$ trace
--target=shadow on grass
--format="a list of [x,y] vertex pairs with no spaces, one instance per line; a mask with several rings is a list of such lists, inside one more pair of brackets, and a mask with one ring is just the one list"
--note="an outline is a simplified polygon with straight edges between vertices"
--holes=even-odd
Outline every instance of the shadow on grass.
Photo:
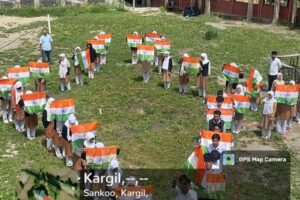
[[143,82],[143,77],[142,76],[138,76],[132,79],[136,82]]
[[127,59],[122,61],[127,64],[132,64],[131,59]]

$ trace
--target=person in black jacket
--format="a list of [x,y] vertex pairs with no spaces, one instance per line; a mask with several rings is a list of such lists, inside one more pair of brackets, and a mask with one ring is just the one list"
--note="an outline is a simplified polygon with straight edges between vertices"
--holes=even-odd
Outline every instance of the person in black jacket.
[[225,124],[224,120],[221,119],[221,112],[218,110],[217,110],[213,112],[214,117],[213,118],[209,120],[209,131],[214,131],[216,127],[217,127],[224,132],[225,132],[225,128],[224,124]]
[[90,63],[88,71],[88,77],[93,79],[94,77],[95,61],[96,61],[97,55],[95,50],[90,43],[87,44],[87,49],[89,50],[90,56],[89,58],[90,62]]
[[163,53],[164,55],[164,57],[162,63],[162,77],[164,84],[164,89],[166,89],[166,90],[170,88],[170,84],[171,82],[172,76],[173,62],[171,56],[170,56],[168,51],[167,51]]
[[199,97],[206,97],[206,91],[208,83],[208,77],[210,74],[210,62],[207,57],[207,55],[206,53],[202,53],[200,57],[201,58],[199,71],[197,79],[197,83],[199,95]]

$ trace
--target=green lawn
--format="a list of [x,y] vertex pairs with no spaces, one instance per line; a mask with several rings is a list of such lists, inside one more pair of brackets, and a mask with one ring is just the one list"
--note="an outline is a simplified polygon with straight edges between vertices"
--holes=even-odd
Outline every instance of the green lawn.
[[[136,31],[143,33],[155,30],[173,42],[171,52],[176,63],[184,52],[197,57],[202,51],[207,53],[213,66],[212,75],[209,80],[209,93],[212,94],[221,88],[216,78],[220,73],[222,64],[228,62],[235,62],[240,65],[243,71],[248,72],[251,66],[257,67],[266,79],[267,58],[271,50],[276,49],[280,54],[284,54],[300,52],[300,45],[299,40],[288,38],[283,35],[267,32],[259,29],[241,28],[232,27],[225,30],[219,30],[218,38],[208,41],[203,37],[209,26],[204,24],[208,21],[212,22],[220,20],[214,17],[200,17],[184,20],[176,16],[165,15],[145,16],[119,11],[96,10],[92,12],[66,12],[63,16],[59,10],[54,12],[59,16],[52,24],[52,28],[54,43],[54,50],[52,56],[55,64],[48,82],[48,95],[60,98],[76,98],[76,115],[80,122],[100,121],[100,126],[97,138],[106,145],[117,145],[121,147],[120,160],[123,168],[179,168],[191,152],[197,140],[199,130],[206,126],[203,114],[203,104],[190,90],[188,94],[183,96],[178,94],[178,64],[174,70],[174,78],[170,90],[166,91],[162,89],[160,76],[153,70],[149,84],[144,84],[141,80],[141,65],[129,65],[130,52],[125,43],[126,34]],[[113,34],[107,65],[103,66],[102,71],[96,75],[94,80],[85,79],[87,83],[83,88],[72,83],[72,92],[60,94],[58,90],[57,55],[63,51],[70,58],[75,47],[79,45],[83,48],[86,40],[91,38],[95,35],[96,31],[101,29]],[[15,132],[12,126],[0,123],[0,153],[5,154],[8,142],[15,144],[18,154],[10,158],[0,158],[0,199],[14,199],[14,186],[16,174],[23,168],[47,169],[64,167],[64,163],[47,153],[41,146],[39,140],[29,141],[22,135]],[[40,55],[32,53],[35,47],[26,41],[21,49],[0,52],[0,58],[6,58],[6,62],[0,61],[1,69],[18,64],[24,65],[33,59],[38,59]],[[293,155],[292,188],[293,199],[300,199],[300,192],[296,182],[295,176],[299,176],[299,161]],[[246,117],[248,121],[260,120],[260,113],[249,113]],[[47,24],[37,23],[30,28],[38,28]],[[0,13],[12,14],[12,12],[3,9]],[[196,77],[192,77],[190,85],[194,85]],[[280,148],[287,148],[280,141]],[[42,135],[41,123],[39,134]],[[101,107],[102,115],[98,114]],[[144,114],[138,111],[144,110]],[[33,89],[32,84],[28,87]]]

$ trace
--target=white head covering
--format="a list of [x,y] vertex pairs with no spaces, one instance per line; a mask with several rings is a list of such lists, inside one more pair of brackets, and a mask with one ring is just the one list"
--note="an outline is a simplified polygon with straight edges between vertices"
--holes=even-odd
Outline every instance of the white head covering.
[[70,114],[67,121],[66,120],[65,125],[69,128],[70,125],[78,125],[78,122],[74,114]]
[[138,32],[136,31],[133,32],[134,35],[138,35]]
[[36,62],[41,63],[42,63],[42,60],[40,59]]
[[20,68],[22,66],[18,65],[15,65],[14,68]]
[[105,34],[105,32],[101,30],[99,33],[101,35]]
[[96,142],[95,147],[98,148],[102,148],[106,146],[101,142]]
[[50,106],[53,101],[55,101],[55,99],[53,98],[49,98],[47,101],[45,108],[45,109],[47,112],[47,121],[50,122],[51,120]]
[[279,72],[277,75],[277,78],[281,76],[283,79],[283,74]]
[[154,34],[157,34],[157,32],[155,31],[151,32]]
[[29,90],[28,92],[27,90],[25,94],[32,94],[33,92]]
[[200,57],[203,59],[202,62],[204,64],[210,63],[209,62],[208,57],[206,53],[201,53]]
[[95,140],[95,135],[92,133],[87,133],[85,136],[84,146],[88,148],[94,148],[95,147],[95,143],[91,143],[90,140],[94,138]]
[[295,85],[295,81],[293,80],[292,80],[288,83],[291,85]]
[[164,51],[163,54],[165,55],[169,55],[171,53],[168,51]]
[[185,54],[184,52],[183,57],[189,57],[189,56],[186,52]]
[[165,37],[163,36],[162,35],[160,39],[162,40],[165,40]]
[[81,49],[78,45],[75,49],[76,52],[78,50],[81,51]]
[[230,63],[230,65],[235,67],[239,68],[237,64],[235,63]]
[[22,82],[18,81],[17,81],[14,86],[15,89],[19,88],[23,86]]
[[112,161],[111,159],[108,169],[114,170],[112,169],[119,168],[119,163],[116,159],[113,159]]
[[[274,97],[274,93],[273,91],[269,91],[267,94],[269,95],[263,100],[264,104],[263,110],[263,114],[272,114],[273,112],[273,103],[277,101],[276,100]],[[271,98],[268,96],[271,95]]]
[[[244,87],[240,84],[238,84],[236,88],[236,90],[235,94],[238,95],[244,95]],[[241,92],[239,93],[237,93],[237,89],[239,88]]]
[[8,79],[8,77],[6,76],[4,76],[0,79]]
[[66,57],[64,53],[60,53],[62,54],[59,54],[59,57]]

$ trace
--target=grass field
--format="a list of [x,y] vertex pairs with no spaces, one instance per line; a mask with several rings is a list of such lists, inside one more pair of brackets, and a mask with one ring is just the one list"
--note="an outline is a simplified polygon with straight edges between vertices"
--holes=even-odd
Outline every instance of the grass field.
[[[129,64],[130,52],[125,43],[126,34],[136,31],[143,33],[155,30],[173,42],[171,52],[176,63],[184,52],[197,57],[202,51],[207,53],[213,67],[208,92],[212,94],[222,88],[216,78],[220,75],[222,64],[228,62],[236,62],[246,74],[252,65],[257,67],[266,79],[267,59],[271,50],[276,49],[281,54],[286,54],[300,52],[300,41],[282,34],[271,33],[260,29],[233,27],[218,31],[218,37],[213,40],[206,40],[204,34],[210,27],[205,22],[219,22],[219,18],[203,16],[186,20],[174,15],[159,14],[154,16],[144,16],[122,11],[101,9],[96,9],[92,12],[88,8],[77,14],[78,8],[71,9],[62,15],[62,11],[58,9],[49,10],[59,17],[51,23],[54,41],[54,50],[52,56],[55,64],[48,82],[47,92],[51,96],[58,98],[72,97],[76,99],[76,115],[80,122],[88,122],[94,120],[100,120],[100,126],[97,138],[106,145],[117,145],[121,147],[120,160],[123,168],[179,168],[191,152],[197,140],[199,129],[206,127],[203,111],[203,103],[191,90],[184,96],[178,95],[177,74],[179,65],[175,65],[174,76],[170,91],[163,91],[160,77],[153,68],[150,81],[147,85],[141,82],[141,65],[134,65]],[[23,168],[47,169],[64,167],[64,163],[47,153],[41,146],[39,140],[29,141],[23,135],[17,134],[12,126],[0,123],[0,154],[10,154],[5,151],[15,145],[16,154],[11,157],[0,157],[0,199],[14,199],[14,186],[16,174]],[[114,34],[108,57],[108,64],[103,67],[101,72],[95,76],[94,80],[85,79],[86,83],[83,87],[72,84],[72,93],[58,93],[57,54],[64,52],[70,58],[75,47],[79,46],[84,47],[86,40],[92,38],[99,29]],[[16,50],[8,50],[0,53],[0,61],[1,69],[18,64],[25,65],[31,60],[36,60],[41,56],[33,51],[38,47],[25,40],[22,47]],[[293,153],[292,158],[292,199],[300,199],[299,184],[297,178],[300,168],[299,161]],[[245,116],[248,121],[260,121],[260,113],[251,112]],[[276,144],[279,149],[288,149],[280,138],[274,138],[270,144]],[[12,31],[18,31],[28,28],[39,28],[47,23],[36,23],[32,25],[22,27]],[[238,137],[258,137],[252,132],[242,133]],[[12,11],[0,10],[0,13],[12,15]],[[28,15],[23,11],[14,13],[21,16]],[[196,77],[192,77],[190,85],[194,85]],[[33,17],[44,13],[37,13],[33,12]],[[40,123],[39,135],[43,135]],[[102,115],[98,114],[101,107]],[[28,87],[33,89],[33,83]],[[13,30],[3,30],[9,32]]]

